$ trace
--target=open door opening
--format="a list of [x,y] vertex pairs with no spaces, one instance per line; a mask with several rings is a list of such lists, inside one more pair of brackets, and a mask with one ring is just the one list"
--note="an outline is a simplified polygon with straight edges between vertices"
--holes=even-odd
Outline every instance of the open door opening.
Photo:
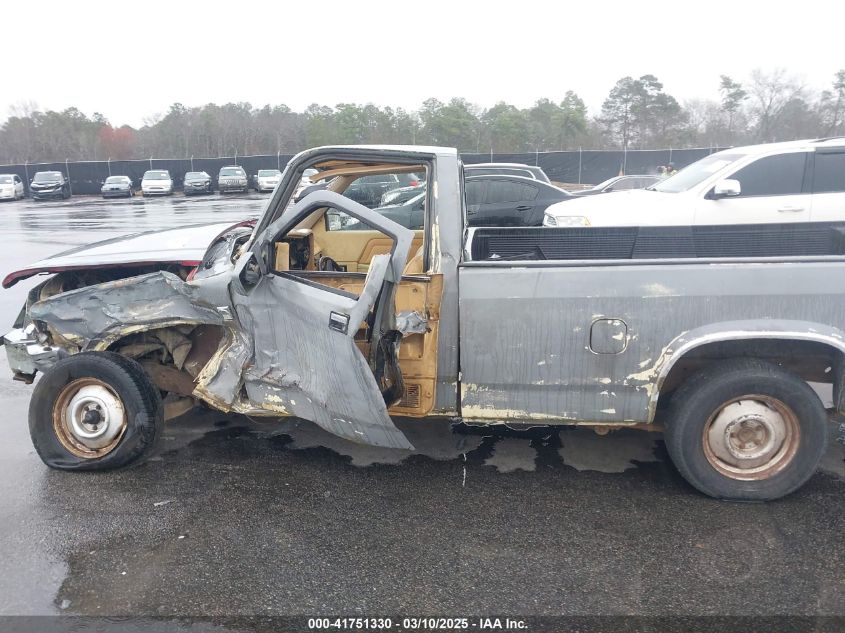
[[[396,326],[395,297],[414,235],[410,230],[356,202],[331,191],[313,191],[257,236],[250,253],[244,254],[238,262],[239,273],[232,287],[233,304],[245,334],[252,339],[255,357],[243,374],[244,389],[252,406],[269,411],[293,415],[313,421],[330,432],[354,441],[380,446],[408,449],[414,448],[388,417],[387,407],[402,398],[404,387],[398,359],[400,335]],[[314,249],[313,234],[293,228],[308,215],[320,212],[328,217],[334,212],[367,224],[389,242],[389,248],[371,258],[367,271],[355,274],[363,277],[363,288],[356,294],[321,283],[321,276],[338,274],[331,262],[323,262],[323,270],[308,269]]]

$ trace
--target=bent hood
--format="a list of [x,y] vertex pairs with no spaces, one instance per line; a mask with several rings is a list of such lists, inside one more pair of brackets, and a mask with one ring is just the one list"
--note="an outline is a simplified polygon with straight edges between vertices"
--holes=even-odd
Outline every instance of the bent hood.
[[215,223],[186,226],[181,228],[143,232],[110,239],[71,249],[34,263],[25,268],[9,273],[2,282],[4,288],[10,287],[19,281],[40,273],[54,273],[70,270],[116,267],[127,265],[145,265],[163,263],[175,263],[187,266],[198,266],[211,243],[229,230],[246,223]]

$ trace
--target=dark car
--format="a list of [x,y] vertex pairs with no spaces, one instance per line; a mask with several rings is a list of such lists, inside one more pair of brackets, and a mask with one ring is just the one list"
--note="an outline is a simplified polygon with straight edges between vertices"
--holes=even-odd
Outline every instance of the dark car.
[[379,206],[385,193],[398,188],[418,186],[421,181],[415,173],[391,173],[359,177],[344,191],[343,195],[371,209]]
[[245,171],[242,167],[235,165],[233,166],[226,166],[221,168],[218,175],[218,188],[221,194],[229,192],[238,192],[247,193],[249,188],[249,180]]
[[[424,228],[425,206],[425,191],[423,191],[410,200],[402,204],[388,205],[374,209],[383,216],[407,228],[414,230],[421,230]],[[353,218],[344,218],[344,223],[339,230],[367,230],[372,227]]]
[[[518,176],[484,175],[466,178],[467,222],[469,226],[517,227],[532,226],[541,226],[545,210],[549,205],[574,198],[571,194],[558,188],[536,180]],[[375,209],[382,215],[409,229],[420,230],[424,228],[425,206],[425,189],[403,204],[382,206]],[[343,230],[363,230],[369,227],[353,219],[343,226]]]
[[652,175],[626,175],[611,178],[589,189],[570,192],[576,196],[587,196],[618,191],[646,188],[661,180],[660,176]]
[[58,171],[42,171],[35,174],[30,185],[30,189],[34,200],[54,199],[57,198],[66,199],[71,196],[70,185],[68,180],[62,172]]
[[406,187],[402,187],[390,190],[383,194],[380,201],[379,207],[383,207],[393,205],[401,205],[416,197],[421,193],[425,193],[425,182],[421,181],[415,185]]
[[203,171],[199,172],[187,172],[184,177],[183,182],[183,191],[185,196],[200,194],[209,194],[213,193],[212,181],[211,176],[206,172]]
[[551,204],[575,198],[571,194],[550,184],[525,177],[496,175],[468,176],[465,182],[467,210],[467,225],[472,226],[486,226],[491,227],[514,226],[527,227],[542,226],[545,209]]
[[552,183],[541,167],[515,163],[479,163],[477,164],[466,164],[464,167],[465,176],[490,175],[503,175],[527,177],[549,184]]
[[131,179],[127,176],[117,175],[115,176],[109,176],[104,182],[101,188],[101,193],[103,198],[122,197],[133,197],[134,191]]

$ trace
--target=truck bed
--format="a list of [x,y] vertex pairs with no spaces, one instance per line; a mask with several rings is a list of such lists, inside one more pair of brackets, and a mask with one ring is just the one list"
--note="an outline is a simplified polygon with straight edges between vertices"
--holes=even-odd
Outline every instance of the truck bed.
[[467,248],[471,261],[500,260],[584,260],[779,257],[822,256],[845,255],[845,222],[826,223],[798,223],[698,226],[634,227],[605,227],[479,228],[471,229]]

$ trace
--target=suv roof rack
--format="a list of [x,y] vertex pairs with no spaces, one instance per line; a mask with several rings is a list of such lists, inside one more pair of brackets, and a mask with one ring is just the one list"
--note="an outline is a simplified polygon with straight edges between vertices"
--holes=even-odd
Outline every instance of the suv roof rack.
[[845,135],[837,135],[839,136],[834,136],[814,139],[812,142],[815,143],[820,143],[837,140],[841,140],[845,141]]

